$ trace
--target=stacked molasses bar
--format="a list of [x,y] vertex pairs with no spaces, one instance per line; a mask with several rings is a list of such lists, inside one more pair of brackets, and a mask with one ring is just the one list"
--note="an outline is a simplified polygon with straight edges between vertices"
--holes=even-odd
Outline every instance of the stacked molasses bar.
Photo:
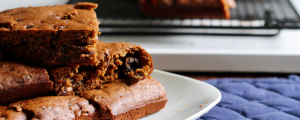
[[152,57],[140,46],[122,42],[112,43],[107,43],[98,41],[98,23],[95,11],[97,4],[83,2],[75,5],[63,5],[40,7],[17,8],[0,12],[0,101],[0,119],[14,120],[41,119],[85,120],[99,119],[126,120],[137,119],[156,112],[164,108],[167,101],[166,93],[164,87],[150,76],[153,69]]
[[[74,6],[72,5],[61,5],[45,7],[34,7],[13,9],[4,11],[0,13],[1,18],[0,21],[0,47],[4,54],[11,55],[16,58],[25,60],[25,61],[37,64],[51,66],[85,64],[91,64],[95,63],[96,59],[95,45],[98,40],[98,23],[95,12],[93,11],[97,6],[97,4],[90,4],[80,3]],[[90,57],[86,57],[87,54]]]
[[86,66],[82,65],[69,66],[61,67],[50,69],[51,74],[50,75],[54,83],[55,88],[55,92],[59,95],[70,95],[79,94],[87,90],[91,90],[97,88],[101,88],[102,84],[113,82],[120,77],[123,78],[127,78],[126,80],[130,83],[135,83],[140,80],[145,79],[146,76],[150,75],[153,70],[153,65],[151,56],[142,48],[140,46],[122,42],[116,43],[106,43],[99,41],[96,44],[97,49],[96,50],[97,57],[96,58],[97,62],[93,65]]

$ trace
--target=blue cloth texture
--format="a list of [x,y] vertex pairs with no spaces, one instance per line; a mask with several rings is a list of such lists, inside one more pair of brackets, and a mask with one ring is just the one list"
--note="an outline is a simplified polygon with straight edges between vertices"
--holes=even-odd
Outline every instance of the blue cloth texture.
[[300,77],[296,75],[291,75],[286,78],[247,78],[229,78],[215,79],[204,81],[219,89],[222,95],[221,101],[207,113],[201,117],[196,120],[300,120]]

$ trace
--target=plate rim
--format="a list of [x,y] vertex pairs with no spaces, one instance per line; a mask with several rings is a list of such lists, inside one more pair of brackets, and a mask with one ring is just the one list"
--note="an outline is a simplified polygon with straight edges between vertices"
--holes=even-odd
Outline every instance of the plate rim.
[[194,120],[200,117],[204,114],[208,112],[210,110],[220,102],[222,97],[221,93],[216,87],[209,84],[205,82],[192,78],[177,74],[161,70],[155,69],[154,69],[152,73],[156,73],[161,74],[168,76],[172,76],[185,80],[196,82],[198,82],[202,84],[210,87],[216,91],[217,91],[217,97],[218,95],[217,99],[212,102],[211,103],[211,104],[195,114],[190,116],[191,117],[189,117],[184,120]]

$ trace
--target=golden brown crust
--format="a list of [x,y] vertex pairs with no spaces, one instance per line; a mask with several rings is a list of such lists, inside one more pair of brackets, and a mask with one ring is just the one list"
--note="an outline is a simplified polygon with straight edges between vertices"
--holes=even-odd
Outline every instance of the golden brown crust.
[[0,61],[0,94],[1,98],[0,101],[0,105],[8,104],[9,103],[34,97],[38,96],[43,95],[53,90],[53,82],[50,81],[49,78],[48,72],[44,69],[29,66],[14,62]]
[[26,120],[27,118],[26,114],[23,112],[18,112],[14,110],[11,110],[13,109],[6,107],[8,106],[0,106],[0,120]]
[[128,84],[125,79],[119,79],[112,83],[104,84],[102,90],[95,90],[83,92],[80,96],[92,102],[93,104],[98,110],[100,114],[100,118],[103,119],[119,120],[124,119],[137,119],[149,114],[156,112],[160,110],[166,105],[167,99],[164,87],[160,83],[155,80],[151,78],[147,78],[134,84]]
[[[98,40],[98,24],[97,17],[93,9],[96,9],[97,4],[87,3],[79,3],[76,5],[61,5],[41,7],[17,8],[0,12],[0,51],[5,52],[2,54],[8,55],[26,60],[28,62],[50,66],[66,65],[87,64],[93,64],[95,61],[95,44]],[[89,58],[81,57],[81,54],[90,54]]]
[[46,97],[40,97],[32,99],[21,101],[20,101],[10,104],[10,107],[15,109],[20,112],[22,111],[31,114],[33,120],[34,119],[45,119],[49,120],[60,119],[68,120],[81,119],[81,118],[86,119],[91,119],[95,114],[95,108],[91,105],[90,105],[88,101],[82,98],[80,98],[76,96],[48,96]]
[[79,2],[81,3],[77,3],[74,7],[76,9],[82,9],[93,10],[97,8],[98,6],[99,5],[87,2]]
[[179,0],[141,0],[140,4],[141,6],[141,10],[146,16],[150,17],[171,18],[196,18],[223,19],[230,19],[230,13],[229,6],[232,6],[234,9],[234,4],[235,2],[231,0]]
[[[146,76],[150,75],[153,69],[152,57],[143,49],[140,46],[132,44],[119,42],[117,43],[105,43],[99,41],[97,44],[97,61],[95,65],[89,66],[81,66],[79,65],[75,66],[63,67],[55,68],[50,70],[50,75],[54,83],[54,88],[58,95],[70,95],[79,94],[84,91],[95,89],[100,89],[103,83],[113,82],[116,78],[127,78],[128,81],[132,82],[136,82],[142,79]],[[87,54],[82,56],[89,57]]]
[[137,109],[131,110],[125,113],[123,113],[113,117],[111,120],[136,120],[143,117],[154,113],[157,112],[163,108],[166,104],[168,100],[167,99],[166,97],[165,99],[163,99],[159,101],[148,103],[148,104]]
[[98,26],[98,21],[97,21],[95,12],[93,11],[97,6],[97,4],[87,3],[79,3],[75,5],[58,5],[54,6],[34,7],[24,7],[13,9],[8,10],[0,12],[0,16],[5,19],[1,19],[0,24],[8,24],[9,27],[1,26],[0,27],[5,28],[12,31],[17,30],[31,31],[35,31],[39,30],[44,31],[48,30],[51,31],[58,31],[59,29],[68,30],[97,30]]

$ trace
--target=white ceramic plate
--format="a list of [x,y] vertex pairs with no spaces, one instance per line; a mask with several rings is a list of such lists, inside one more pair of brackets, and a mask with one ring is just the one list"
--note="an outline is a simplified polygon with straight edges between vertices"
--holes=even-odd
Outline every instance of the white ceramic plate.
[[141,120],[181,120],[185,119],[192,120],[196,119],[206,113],[221,100],[221,95],[219,90],[213,86],[201,81],[186,77],[158,70],[154,70],[151,76],[162,84],[165,88],[167,93],[168,101],[164,109],[158,112],[140,119]]

